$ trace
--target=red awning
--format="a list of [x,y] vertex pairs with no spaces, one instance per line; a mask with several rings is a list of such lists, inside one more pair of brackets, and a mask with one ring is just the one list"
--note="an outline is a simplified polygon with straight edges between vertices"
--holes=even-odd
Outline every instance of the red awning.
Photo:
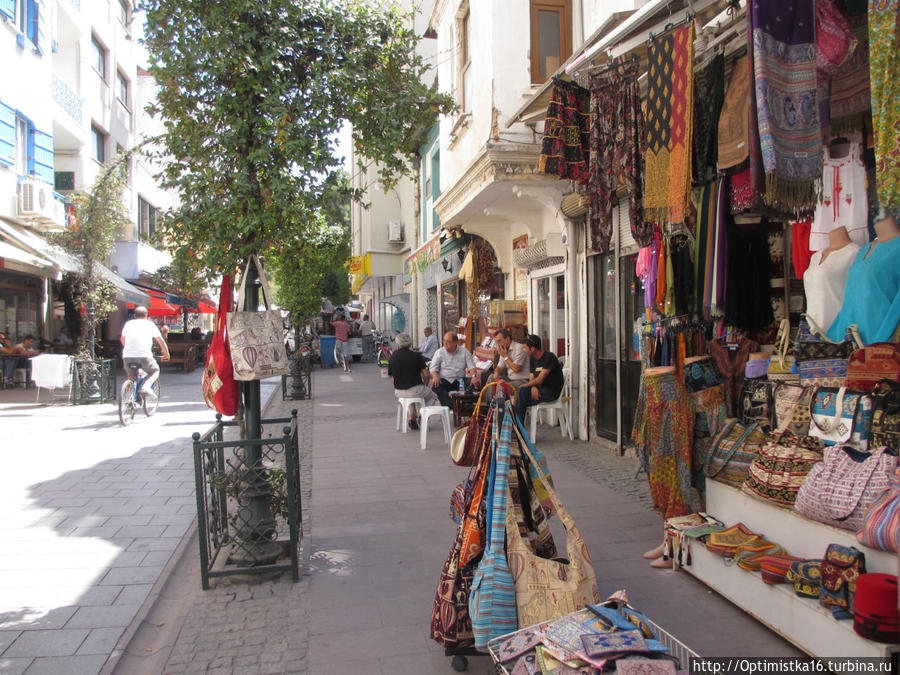
[[199,307],[197,311],[199,313],[211,313],[215,314],[218,310],[217,307],[205,301],[201,300],[198,302]]
[[[175,316],[181,314],[181,307],[170,305],[165,300],[165,294],[161,292],[146,288],[141,289],[150,296],[150,304],[148,307],[148,315],[153,316]],[[136,305],[129,303],[129,308],[132,308]]]

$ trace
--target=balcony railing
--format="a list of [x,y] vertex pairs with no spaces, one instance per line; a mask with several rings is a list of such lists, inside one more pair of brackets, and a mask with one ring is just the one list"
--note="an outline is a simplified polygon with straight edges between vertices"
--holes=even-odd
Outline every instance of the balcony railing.
[[52,83],[54,101],[77,123],[82,123],[82,112],[83,102],[67,84],[61,80],[58,76],[54,75]]

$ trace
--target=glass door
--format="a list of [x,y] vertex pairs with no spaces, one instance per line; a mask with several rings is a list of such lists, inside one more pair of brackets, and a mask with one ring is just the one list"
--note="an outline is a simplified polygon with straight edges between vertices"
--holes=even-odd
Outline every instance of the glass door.
[[564,274],[555,274],[548,276],[540,277],[533,280],[533,312],[532,331],[540,337],[544,349],[552,352],[559,357],[566,357],[566,312],[565,279]]

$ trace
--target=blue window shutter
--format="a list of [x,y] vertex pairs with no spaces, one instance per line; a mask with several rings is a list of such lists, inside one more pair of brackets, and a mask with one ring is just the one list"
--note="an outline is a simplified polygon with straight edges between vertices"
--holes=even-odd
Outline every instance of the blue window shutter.
[[16,0],[0,0],[0,14],[4,15],[13,21],[15,18],[15,4]]
[[36,0],[27,0],[27,5],[26,26],[25,30],[26,36],[32,43],[37,44],[38,5]]
[[33,138],[33,151],[31,159],[33,162],[33,167],[31,171],[38,179],[53,185],[55,180],[54,163],[54,154],[53,137],[47,133],[34,129],[32,134]]
[[45,54],[49,53],[49,25],[50,11],[46,0],[36,0],[37,15],[36,26],[36,35],[34,41],[36,47],[39,54]]
[[0,164],[9,165],[14,165],[15,161],[16,117],[15,110],[0,102]]

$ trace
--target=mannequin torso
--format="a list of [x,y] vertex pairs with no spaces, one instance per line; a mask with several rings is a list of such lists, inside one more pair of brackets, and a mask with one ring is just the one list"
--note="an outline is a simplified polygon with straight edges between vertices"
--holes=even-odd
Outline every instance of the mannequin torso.
[[821,252],[820,264],[826,260],[826,259],[832,252],[840,249],[851,243],[852,241],[846,228],[842,226],[840,226],[829,232],[829,246]]

